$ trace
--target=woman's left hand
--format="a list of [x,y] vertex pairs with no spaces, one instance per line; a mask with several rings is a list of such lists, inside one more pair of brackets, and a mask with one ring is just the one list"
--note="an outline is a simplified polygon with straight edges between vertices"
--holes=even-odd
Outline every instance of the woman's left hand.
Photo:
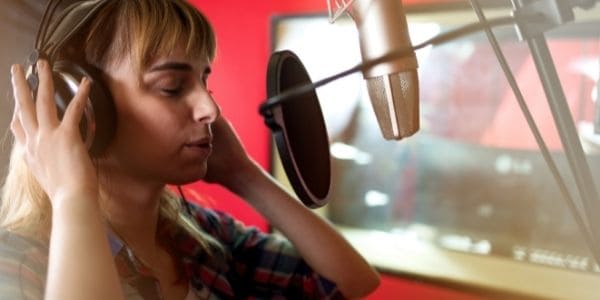
[[302,257],[311,267],[316,272],[335,282],[342,293],[348,298],[359,298],[371,292],[379,283],[379,278],[376,272],[362,256],[323,218],[317,216],[305,207],[247,155],[232,127],[223,117],[219,117],[212,125],[213,133],[213,153],[208,161],[208,170],[205,180],[221,184],[242,198],[255,208],[267,221],[270,225],[277,229],[292,242]]
[[249,157],[233,127],[230,122],[221,115],[217,119],[211,126],[213,137],[213,149],[208,161],[208,169],[204,181],[211,183],[218,183],[235,192],[239,191],[240,185],[244,183],[246,179],[256,175],[259,168],[257,164]]

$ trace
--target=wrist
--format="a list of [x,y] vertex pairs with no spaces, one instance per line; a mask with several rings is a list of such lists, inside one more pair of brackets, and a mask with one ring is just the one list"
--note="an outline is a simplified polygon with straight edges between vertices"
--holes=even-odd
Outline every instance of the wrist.
[[267,175],[263,169],[254,160],[249,160],[246,164],[238,169],[232,176],[229,176],[229,180],[225,186],[228,189],[239,196],[248,200],[251,196],[253,192],[252,191],[257,188],[257,183],[259,180]]
[[52,214],[54,220],[60,220],[66,217],[73,216],[77,216],[88,217],[92,214],[99,214],[100,208],[98,198],[98,193],[91,190],[83,190],[81,191],[69,191],[59,192],[54,195],[51,200],[52,206]]

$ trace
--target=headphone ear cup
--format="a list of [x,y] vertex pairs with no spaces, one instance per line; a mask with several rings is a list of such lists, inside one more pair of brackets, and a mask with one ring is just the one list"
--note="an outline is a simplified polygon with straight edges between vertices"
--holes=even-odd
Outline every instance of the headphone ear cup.
[[114,103],[110,92],[103,82],[100,77],[100,73],[96,68],[89,66],[82,66],[66,60],[60,60],[53,63],[53,78],[55,90],[55,100],[57,107],[59,118],[62,119],[67,106],[74,96],[83,77],[87,77],[92,83],[89,96],[85,110],[80,123],[80,130],[83,140],[86,145],[91,156],[96,157],[102,154],[108,146],[114,135],[117,121]]

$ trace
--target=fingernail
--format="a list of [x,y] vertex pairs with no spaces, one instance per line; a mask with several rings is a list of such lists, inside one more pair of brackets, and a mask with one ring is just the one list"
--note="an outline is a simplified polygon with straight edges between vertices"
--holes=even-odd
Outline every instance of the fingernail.
[[45,60],[38,60],[37,62],[37,66],[38,70],[43,70],[45,68],[46,64]]
[[17,65],[15,64],[14,63],[11,67],[11,75],[15,76],[14,75],[14,74],[16,71]]
[[83,77],[81,83],[82,86],[89,87],[91,84],[91,80],[87,77]]

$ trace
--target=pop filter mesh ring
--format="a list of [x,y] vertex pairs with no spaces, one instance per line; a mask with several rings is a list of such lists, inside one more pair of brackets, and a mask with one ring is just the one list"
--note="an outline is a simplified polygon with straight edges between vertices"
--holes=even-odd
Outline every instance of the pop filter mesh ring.
[[[290,98],[273,107],[269,110],[261,110],[267,124],[271,130],[285,171],[290,182],[300,200],[307,206],[313,208],[326,205],[331,181],[331,169],[328,137],[323,116],[316,92],[313,90],[298,96]],[[288,50],[273,53],[269,61],[267,76],[267,87],[268,97],[272,97],[282,92],[312,82],[299,58],[292,52]]]

